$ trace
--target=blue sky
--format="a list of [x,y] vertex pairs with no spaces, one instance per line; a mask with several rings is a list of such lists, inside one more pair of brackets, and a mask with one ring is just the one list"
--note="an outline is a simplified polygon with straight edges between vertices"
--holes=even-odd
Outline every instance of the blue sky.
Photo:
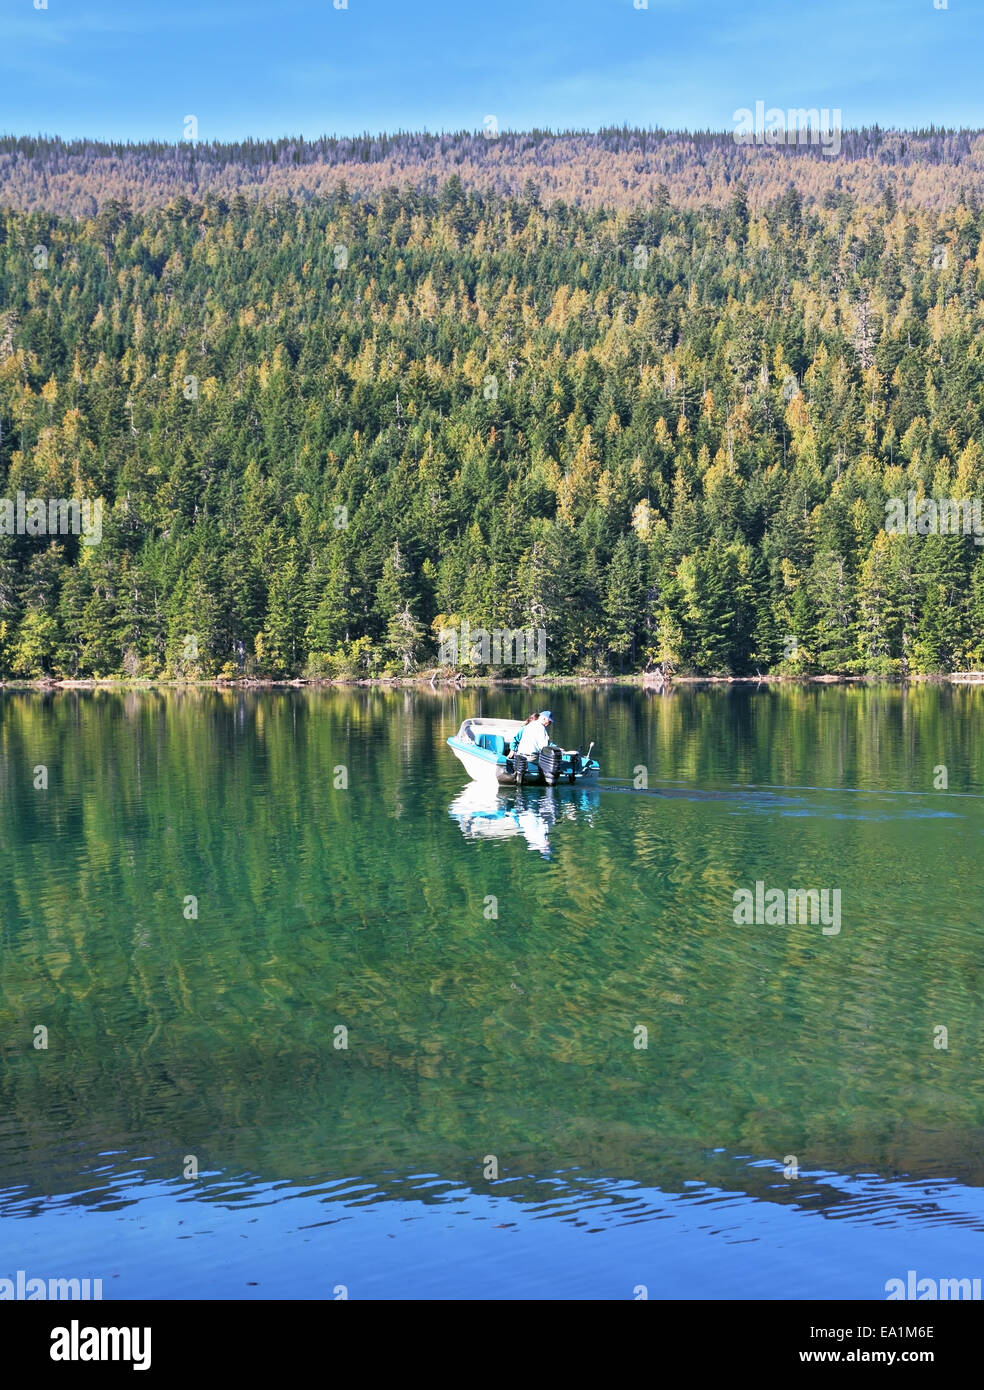
[[626,0],[355,0],[341,11],[325,0],[49,0],[0,0],[0,133],[180,140],[186,115],[197,115],[201,140],[405,129],[480,129],[487,115],[495,115],[501,129],[611,125],[731,128],[733,112],[763,99],[767,106],[838,108],[843,124],[984,126],[983,79],[984,0],[947,0],[948,9],[936,9],[932,0],[757,0],[649,0],[645,10]]

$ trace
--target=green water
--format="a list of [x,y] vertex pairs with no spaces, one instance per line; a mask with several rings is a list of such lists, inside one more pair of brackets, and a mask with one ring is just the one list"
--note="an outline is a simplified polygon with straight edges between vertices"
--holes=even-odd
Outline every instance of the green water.
[[[120,1293],[183,1293],[199,1260],[210,1270],[209,1290],[246,1296],[240,1221],[255,1202],[272,1224],[255,1279],[283,1294],[310,1292],[309,1262],[328,1261],[382,1295],[406,1293],[397,1248],[426,1241],[429,1293],[484,1292],[485,1248],[457,1236],[446,1268],[439,1257],[449,1203],[524,1240],[522,1292],[611,1294],[638,1277],[677,1295],[741,1292],[880,1296],[863,1280],[887,1279],[933,1229],[933,1258],[965,1265],[984,1221],[984,972],[981,922],[984,834],[984,689],[932,687],[678,690],[667,697],[615,688],[539,692],[554,712],[557,742],[596,746],[607,783],[595,793],[478,794],[443,742],[468,714],[524,716],[528,692],[66,692],[0,694],[0,869],[4,886],[0,970],[0,1256],[13,1266],[29,1232],[52,1266],[66,1249],[95,1270],[123,1266]],[[714,1255],[700,1222],[662,1252],[629,1241],[629,1212],[649,1219],[696,1192],[722,1195],[744,1237],[740,1267]],[[734,893],[755,885],[840,890],[841,927],[734,925]],[[554,1216],[596,1243],[562,1250],[530,1216]],[[129,1212],[155,1211],[129,1264],[119,1252]],[[177,1225],[205,1210],[237,1214],[205,1236]],[[875,1258],[878,1219],[900,1234],[899,1251]],[[400,1240],[389,1247],[372,1224],[400,1208]],[[847,1217],[832,1256],[819,1210]],[[345,1217],[323,1245],[295,1233]],[[581,1256],[598,1285],[564,1283]],[[769,1221],[796,1213],[796,1224],[770,1235]],[[834,1259],[837,1281],[816,1272],[820,1259]],[[201,1176],[184,1179],[185,1156],[195,1155]]]

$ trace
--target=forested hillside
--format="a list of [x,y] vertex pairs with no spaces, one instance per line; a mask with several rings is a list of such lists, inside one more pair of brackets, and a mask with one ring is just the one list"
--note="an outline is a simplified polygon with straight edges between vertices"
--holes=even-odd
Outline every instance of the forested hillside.
[[457,176],[468,191],[518,197],[534,186],[545,204],[560,199],[574,206],[628,208],[651,201],[664,186],[675,206],[726,205],[736,181],[746,184],[750,206],[756,211],[794,186],[808,205],[842,192],[867,205],[892,196],[905,205],[943,210],[969,195],[984,196],[984,131],[840,129],[839,113],[825,112],[827,127],[837,126],[836,145],[826,149],[808,136],[803,115],[793,143],[736,142],[734,130],[691,132],[613,128],[596,132],[502,131],[379,134],[345,138],[246,140],[234,144],[200,141],[137,144],[33,137],[0,136],[0,203],[24,211],[44,210],[72,216],[93,216],[108,198],[127,199],[137,211],[160,206],[183,194],[195,198],[269,195],[303,199],[334,194],[342,184],[358,196],[376,198],[393,186],[437,194],[450,177]]
[[663,659],[696,673],[934,671],[984,667],[984,550],[969,536],[885,534],[885,499],[917,494],[961,499],[984,495],[984,212],[973,193],[940,211],[900,202],[889,187],[865,205],[834,189],[812,203],[793,188],[757,208],[738,183],[721,206],[681,207],[659,186],[644,208],[614,210],[476,191],[451,176],[438,192],[388,189],[372,197],[178,197],[159,210],[108,198],[94,217],[8,210],[0,216],[0,498],[105,498],[102,542],[0,535],[0,675],[401,674],[437,665],[436,629],[467,619],[473,628],[544,628],[550,672],[629,671]]

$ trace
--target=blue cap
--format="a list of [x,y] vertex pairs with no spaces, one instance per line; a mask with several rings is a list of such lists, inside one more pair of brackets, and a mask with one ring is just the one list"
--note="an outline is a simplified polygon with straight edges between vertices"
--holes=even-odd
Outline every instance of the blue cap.
[[542,711],[539,717],[542,722],[552,722],[552,713],[548,710],[544,710],[546,711]]

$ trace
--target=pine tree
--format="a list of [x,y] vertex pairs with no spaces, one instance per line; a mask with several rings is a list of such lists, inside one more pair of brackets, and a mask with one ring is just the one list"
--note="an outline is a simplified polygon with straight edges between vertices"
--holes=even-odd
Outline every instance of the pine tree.
[[616,545],[608,571],[608,578],[602,610],[609,652],[623,670],[626,657],[635,662],[642,593],[641,567],[637,544],[633,535],[623,535]]

